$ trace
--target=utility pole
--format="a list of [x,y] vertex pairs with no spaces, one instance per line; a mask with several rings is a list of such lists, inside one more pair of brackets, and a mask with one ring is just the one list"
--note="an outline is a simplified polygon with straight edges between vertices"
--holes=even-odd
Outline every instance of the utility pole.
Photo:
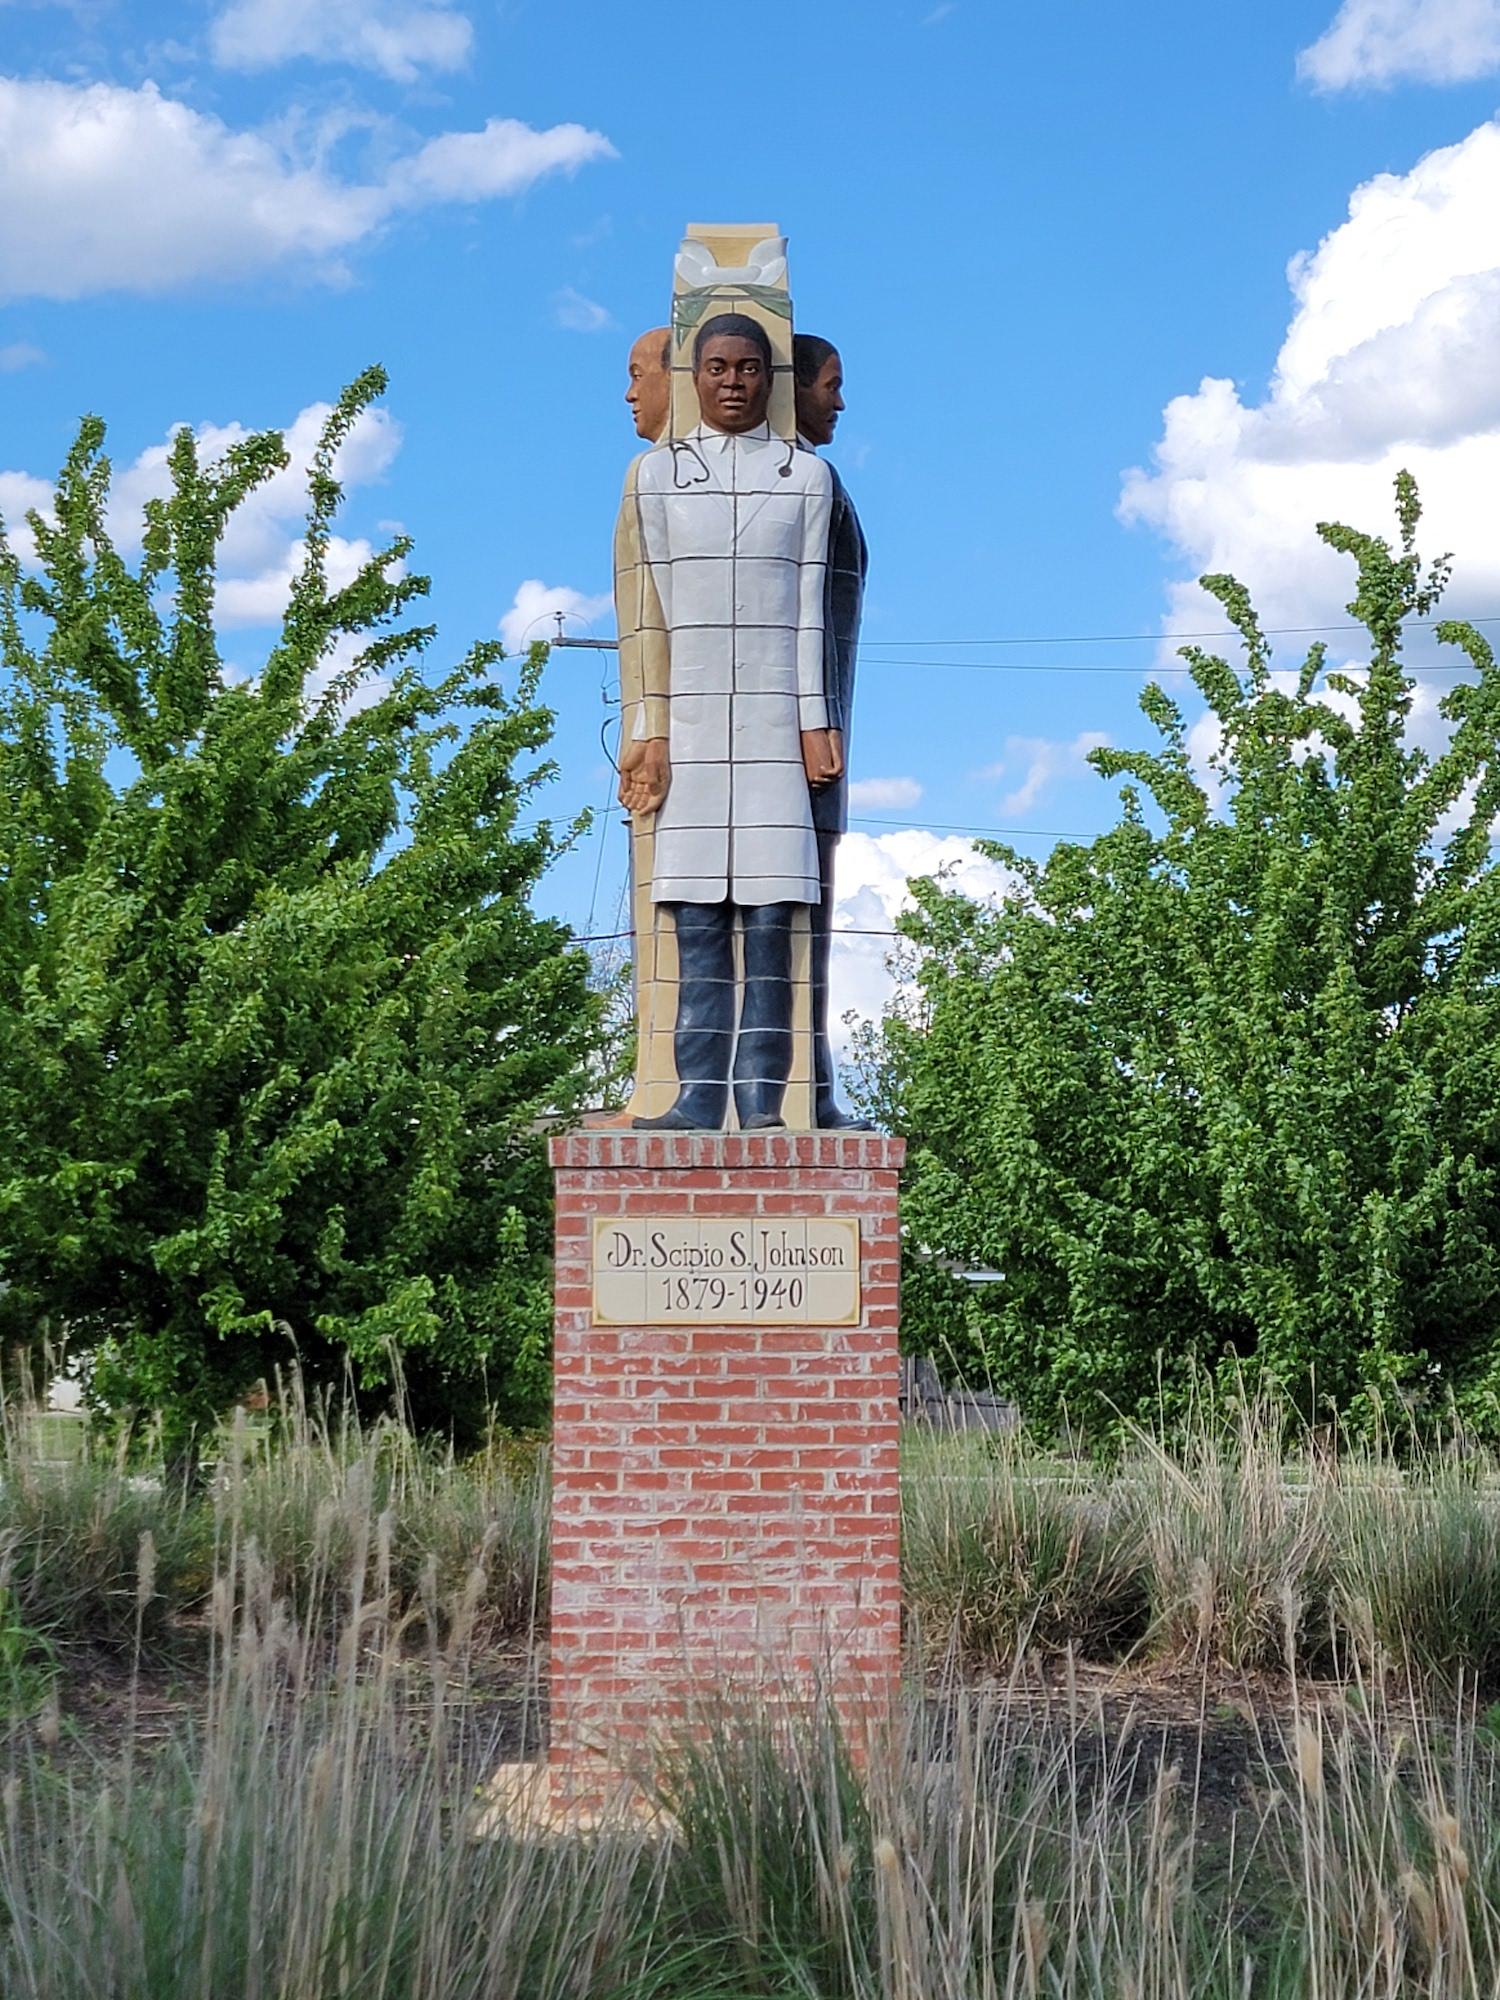
[[549,645],[556,647],[609,651],[617,650],[617,641],[610,639],[588,638],[578,638],[566,636],[564,632],[564,621],[566,614],[560,611],[555,614],[558,632]]

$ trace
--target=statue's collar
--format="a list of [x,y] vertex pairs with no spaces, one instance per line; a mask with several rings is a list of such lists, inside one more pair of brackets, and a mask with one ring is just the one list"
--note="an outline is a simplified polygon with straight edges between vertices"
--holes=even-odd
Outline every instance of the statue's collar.
[[747,442],[759,442],[770,441],[773,435],[768,421],[748,431],[736,433],[722,431],[702,421],[690,435],[694,442],[711,447],[721,452],[736,441]]

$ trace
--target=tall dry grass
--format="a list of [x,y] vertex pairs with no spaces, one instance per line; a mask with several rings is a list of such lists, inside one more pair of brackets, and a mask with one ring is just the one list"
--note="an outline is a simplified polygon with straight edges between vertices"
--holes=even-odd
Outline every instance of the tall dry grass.
[[999,1693],[908,1702],[887,1741],[856,1763],[827,1714],[739,1713],[662,1762],[657,1781],[676,1833],[625,1822],[592,1835],[476,1838],[475,1784],[502,1750],[469,1701],[476,1631],[461,1593],[438,1621],[395,1614],[394,1575],[377,1535],[374,1568],[350,1567],[342,1616],[331,1626],[300,1619],[254,1552],[243,1552],[213,1600],[213,1679],[203,1720],[152,1751],[126,1746],[82,1760],[41,1723],[10,1737],[0,1787],[0,1990],[11,2000],[712,2000],[773,1994],[873,2000],[1266,1996],[1489,1996],[1500,1989],[1500,1775],[1494,1747],[1461,1699],[1440,1724],[1392,1703],[1332,1716],[1301,1700],[1237,1770],[1232,1804],[1145,1724],[1106,1722],[1076,1694],[1041,1712]]
[[1500,1485],[1489,1457],[1434,1455],[1403,1464],[1386,1464],[1345,1485],[1338,1497],[1329,1534],[1338,1554],[1334,1613],[1367,1671],[1454,1684],[1467,1676],[1492,1693],[1500,1688]]
[[366,1593],[377,1566],[399,1606],[441,1621],[463,1599],[489,1637],[526,1636],[545,1603],[547,1491],[545,1455],[502,1441],[464,1459],[417,1437],[395,1416],[361,1424],[348,1406],[308,1398],[294,1376],[265,1420],[238,1413],[222,1432],[198,1487],[189,1491],[166,1477],[149,1439],[91,1441],[81,1429],[78,1449],[60,1455],[36,1405],[14,1400],[0,1417],[0,1583],[23,1622],[58,1650],[167,1651],[197,1638],[214,1588],[252,1554],[275,1594],[313,1625],[325,1627],[346,1608],[357,1579]]
[[[104,1648],[116,1651],[163,1644],[170,1612],[191,1589],[206,1546],[206,1522],[197,1507],[137,1467],[121,1444],[108,1444],[57,1457],[34,1405],[13,1401],[0,1412],[0,1584],[23,1622],[60,1649]],[[153,1585],[143,1597],[140,1587],[143,1560]]]
[[1145,1631],[1147,1600],[1134,1511],[1124,1487],[1089,1468],[1044,1459],[1013,1432],[992,1437],[915,1432],[905,1440],[902,1477],[902,1545],[907,1609],[925,1650],[976,1662],[1003,1663],[1021,1654],[1071,1650],[1088,1657],[1115,1658],[1137,1643]]
[[[271,1426],[231,1425],[201,1495],[188,1502],[109,1454],[57,1466],[17,1427],[0,1470],[0,1543],[31,1620],[66,1644],[97,1617],[134,1672],[125,1711],[89,1742],[70,1733],[66,1699],[18,1704],[0,1729],[0,1994],[15,2000],[703,2000],[772,1994],[902,2000],[1258,1996],[1491,1996],[1500,1989],[1500,1745],[1486,1709],[1500,1596],[1494,1467],[1476,1456],[1401,1463],[1377,1452],[1285,1456],[1277,1412],[1261,1407],[1204,1422],[1174,1450],[1146,1435],[1108,1468],[1047,1458],[1021,1442],[912,1437],[906,1463],[906,1556],[914,1638],[950,1663],[948,1679],[917,1674],[888,1741],[856,1762],[827,1714],[742,1709],[662,1761],[653,1777],[677,1831],[670,1840],[629,1822],[587,1838],[475,1837],[477,1786],[496,1764],[536,1746],[541,1709],[493,1699],[495,1643],[533,1630],[544,1577],[542,1472],[501,1447],[461,1464],[415,1443],[398,1424],[339,1420],[291,1394]],[[1040,1703],[1032,1662],[1068,1652],[1284,1671],[1281,1716],[1222,1735],[1098,1707],[1070,1680]],[[171,1613],[199,1636],[202,1700],[163,1740],[137,1712]],[[1332,1657],[1355,1676],[1348,1698],[1303,1676]]]
[[1248,1398],[1223,1415],[1203,1404],[1168,1437],[1136,1429],[1116,1484],[1133,1545],[1138,1548],[1150,1609],[1150,1635],[1155,1650],[1171,1659],[1238,1670],[1274,1670],[1327,1653],[1331,1638],[1331,1591],[1340,1549],[1332,1530],[1340,1467],[1327,1457],[1287,1461],[1285,1412],[1267,1398]]
[[[1212,1672],[1322,1672],[1356,1662],[1365,1675],[1454,1682],[1459,1675],[1500,1696],[1500,1465],[1471,1447],[1401,1455],[1369,1444],[1310,1450],[1276,1404],[1247,1397],[1220,1409],[1206,1403],[1169,1434],[1137,1431],[1108,1465],[1050,1455],[1015,1433],[994,1437],[911,1431],[903,1447],[903,1557],[910,1631],[924,1659],[998,1672],[1021,1654],[1110,1662],[1164,1660]],[[186,1496],[142,1459],[108,1443],[59,1459],[28,1409],[12,1406],[0,1426],[0,1592],[10,1614],[57,1652],[170,1653],[201,1639],[213,1588],[250,1553],[299,1620],[324,1629],[347,1612],[356,1575],[367,1598],[378,1570],[400,1610],[440,1627],[462,1600],[487,1640],[531,1643],[546,1615],[547,1465],[544,1451],[504,1442],[462,1459],[415,1437],[397,1416],[360,1423],[348,1408],[308,1399],[294,1378],[265,1421],[240,1416],[223,1431],[199,1491]]]
[[52,1728],[13,1734],[0,1807],[0,1990],[10,1996],[118,1996],[118,2000],[227,2000],[227,1996],[521,1994],[568,1991],[580,1952],[630,1991],[632,1928],[650,1885],[652,1858],[476,1844],[468,1835],[472,1789],[504,1749],[470,1700],[482,1595],[473,1574],[436,1605],[403,1604],[389,1513],[367,1512],[339,1581],[300,1614],[250,1536],[236,1538],[213,1587],[209,1620],[211,1663],[202,1717],[150,1752],[128,1741],[85,1761]]
[[294,1377],[277,1400],[273,1424],[258,1427],[240,1413],[226,1432],[209,1495],[215,1564],[247,1545],[269,1569],[275,1590],[305,1615],[324,1618],[346,1600],[350,1581],[377,1561],[398,1601],[436,1618],[467,1592],[490,1633],[524,1633],[536,1623],[546,1594],[547,1469],[544,1454],[499,1440],[465,1458],[416,1437],[397,1414],[361,1423],[349,1404],[311,1403]]
[[1027,1648],[1095,1661],[1164,1661],[1217,1673],[1326,1673],[1357,1664],[1365,1674],[1451,1684],[1464,1675],[1490,1695],[1500,1695],[1500,1463],[1468,1441],[1399,1452],[1382,1444],[1308,1435],[1270,1398],[1243,1397],[1219,1408],[1206,1401],[1168,1431],[1135,1430],[1108,1465],[1049,1457],[1020,1438],[922,1435],[908,1441],[902,1480],[908,1604],[926,1654],[996,1669]]

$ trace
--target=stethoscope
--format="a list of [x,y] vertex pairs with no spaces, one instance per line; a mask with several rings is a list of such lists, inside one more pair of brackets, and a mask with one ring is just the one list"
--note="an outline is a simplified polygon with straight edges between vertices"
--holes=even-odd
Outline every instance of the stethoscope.
[[[686,490],[711,481],[711,473],[695,440],[689,439],[669,439],[668,443],[673,459],[673,486],[679,490]],[[787,478],[791,476],[797,447],[794,441],[786,441],[786,458],[778,469],[778,477]],[[684,479],[681,475],[681,458],[683,453],[690,453],[699,468],[697,475]]]
[[[711,474],[706,462],[695,441],[690,439],[668,439],[673,461],[673,486],[679,490],[710,482]],[[690,453],[700,470],[697,476],[685,479],[681,475],[683,453]]]

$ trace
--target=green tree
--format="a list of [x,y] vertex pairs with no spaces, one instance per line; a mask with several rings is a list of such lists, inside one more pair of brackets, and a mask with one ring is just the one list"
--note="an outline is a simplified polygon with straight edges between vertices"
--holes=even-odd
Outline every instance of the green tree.
[[[1401,664],[1403,625],[1432,611],[1447,578],[1446,560],[1424,572],[1415,549],[1418,496],[1406,474],[1397,479],[1399,545],[1329,524],[1319,534],[1359,568],[1351,611],[1370,637],[1367,670],[1330,673],[1318,645],[1293,677],[1277,674],[1246,592],[1229,576],[1203,578],[1243,641],[1242,668],[1196,647],[1182,653],[1219,729],[1212,789],[1194,776],[1182,712],[1155,684],[1141,699],[1162,746],[1093,754],[1102,776],[1126,779],[1120,824],[1088,845],[1062,844],[1040,865],[1000,845],[985,850],[1015,872],[1015,892],[991,909],[928,881],[906,926],[914,966],[900,1003],[866,1050],[873,1104],[911,1143],[905,1212],[914,1253],[908,1323],[913,1340],[989,1370],[1039,1421],[1144,1413],[1196,1373],[1226,1365],[1326,1399],[1357,1421],[1448,1396],[1493,1430],[1500,1399],[1500,884],[1490,840],[1500,800],[1500,677],[1489,645],[1471,625],[1445,622],[1437,632],[1475,671],[1443,697],[1448,747],[1430,757],[1409,738],[1412,683]],[[948,1260],[998,1270],[1002,1282],[972,1290],[941,1277]]]
[[501,686],[499,644],[480,643],[451,671],[423,677],[432,628],[406,622],[428,580],[405,569],[411,544],[399,537],[337,588],[327,574],[339,448],[385,381],[371,369],[339,399],[311,467],[304,549],[281,630],[258,679],[227,676],[215,631],[215,560],[235,510],[288,462],[280,433],[252,436],[206,466],[186,429],[170,447],[170,495],[147,506],[142,556],[133,567],[111,542],[103,424],[87,419],[58,481],[51,517],[29,516],[38,559],[24,568],[0,532],[0,1260],[6,1331],[24,1339],[45,1322],[94,1352],[96,1389],[111,1403],[166,1410],[187,1433],[264,1371],[296,1353],[311,1376],[380,1387],[398,1355],[420,1413],[437,1423],[469,1413],[482,1386],[518,1419],[545,1408],[549,1327],[550,1184],[538,1128],[575,1108],[597,1051],[601,1010],[584,954],[530,908],[531,891],[572,831],[522,822],[554,768],[540,761],[553,718],[538,702],[539,648]]

